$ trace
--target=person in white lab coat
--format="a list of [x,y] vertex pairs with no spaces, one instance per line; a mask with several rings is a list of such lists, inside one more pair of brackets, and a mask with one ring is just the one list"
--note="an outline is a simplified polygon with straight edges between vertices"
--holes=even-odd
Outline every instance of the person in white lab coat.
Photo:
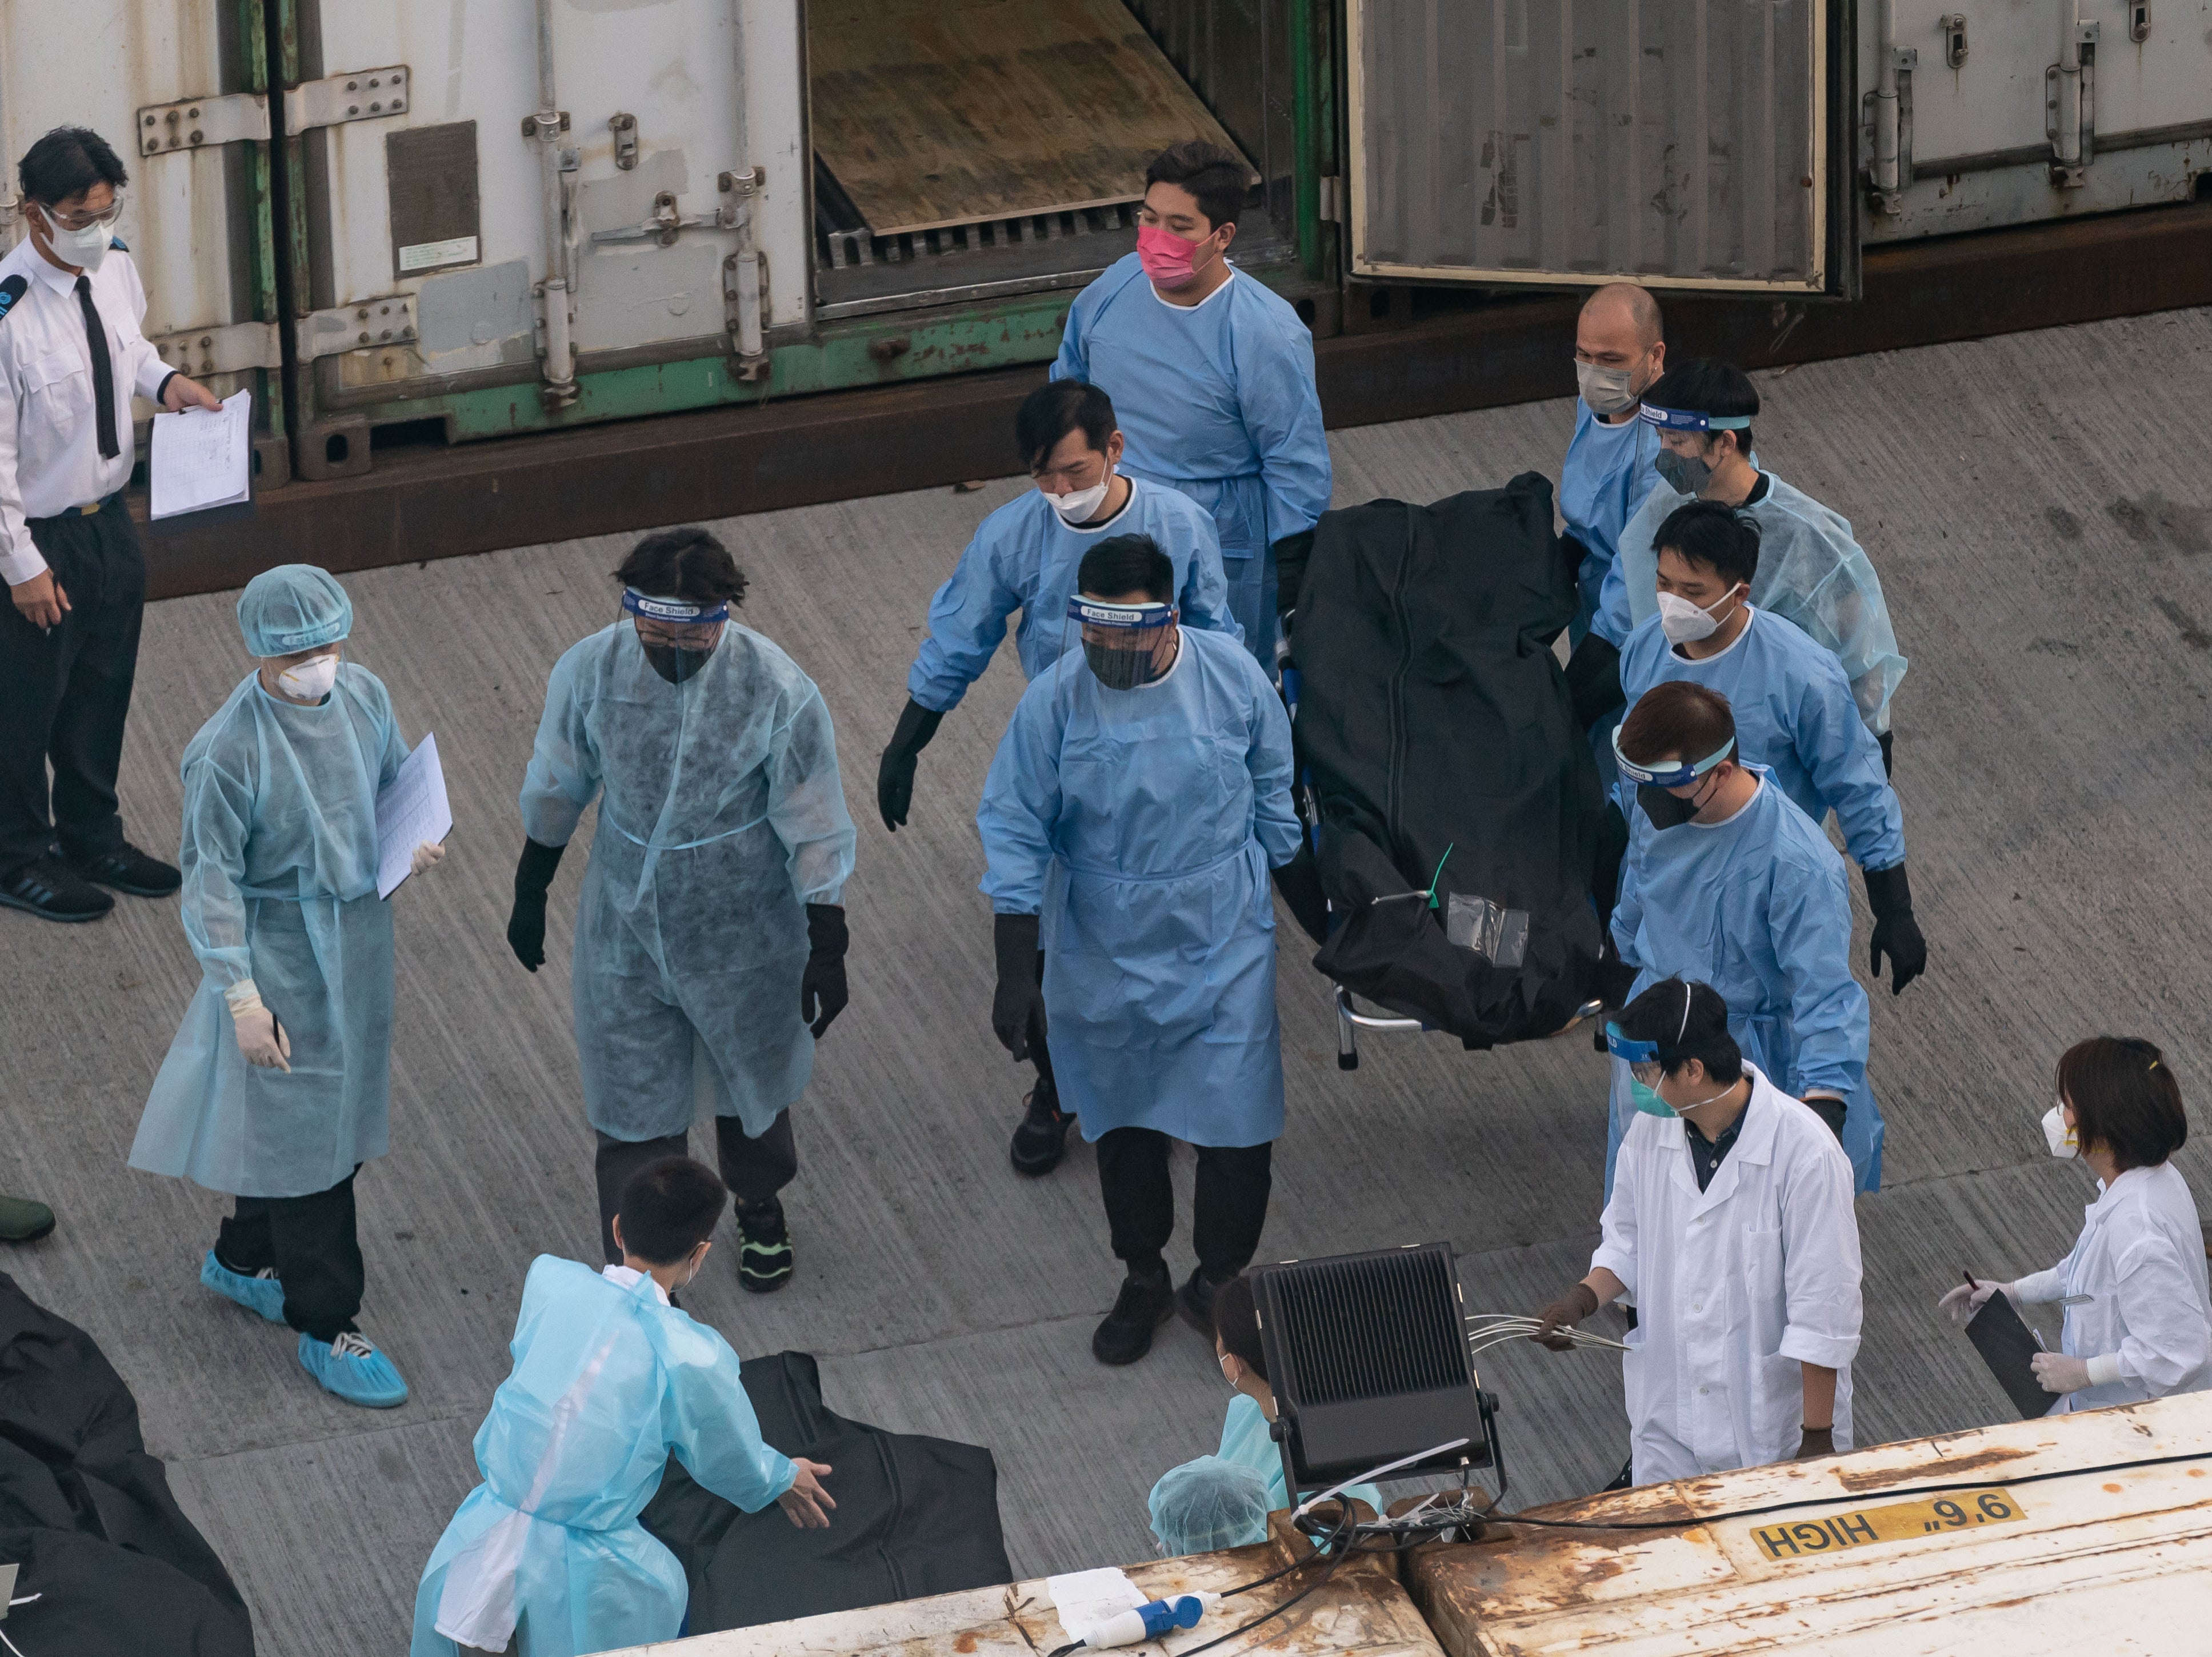
[[2000,1289],[2018,1305],[2065,1304],[2062,1350],[2036,1355],[2033,1369],[2045,1389],[2059,1396],[2051,1414],[2136,1402],[2212,1387],[2212,1294],[2197,1211],[2185,1181],[2168,1159],[2186,1141],[2187,1121],[2179,1089],[2159,1048],[2142,1040],[2100,1036],[2078,1043],[2061,1056],[2057,1071],[2057,1099],[2041,1123],[2052,1156],[2081,1161],[2098,1177],[2099,1193],[2073,1250],[2055,1267],[2006,1284],[1980,1278],[1952,1290],[1939,1304],[1961,1325]]
[[1861,1257],[1850,1163],[1829,1126],[1807,1106],[1775,1088],[1729,1037],[1727,1005],[1711,986],[1669,977],[1637,996],[1606,1029],[1609,1049],[1630,1065],[1638,1114],[1623,1145],[1589,1273],[1542,1313],[1538,1342],[1567,1350],[1562,1331],[1626,1293],[1640,1314],[1623,1362],[1635,1484],[1830,1454],[1851,1448],[1850,1369],[1862,1332]]

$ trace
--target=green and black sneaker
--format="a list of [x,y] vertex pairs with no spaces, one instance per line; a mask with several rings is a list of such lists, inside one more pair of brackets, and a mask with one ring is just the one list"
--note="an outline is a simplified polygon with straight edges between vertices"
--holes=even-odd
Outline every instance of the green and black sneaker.
[[55,1229],[56,1220],[53,1211],[46,1205],[29,1199],[0,1195],[0,1241],[14,1243],[29,1242],[45,1237]]
[[741,1234],[738,1272],[741,1286],[756,1294],[776,1291],[787,1284],[793,1272],[793,1253],[781,1201],[772,1197],[759,1204],[736,1204],[736,1213]]

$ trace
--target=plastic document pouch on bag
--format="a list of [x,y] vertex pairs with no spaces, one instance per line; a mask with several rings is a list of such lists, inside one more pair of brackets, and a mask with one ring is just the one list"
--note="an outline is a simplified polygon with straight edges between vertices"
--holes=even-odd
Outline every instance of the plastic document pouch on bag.
[[379,793],[376,804],[379,868],[378,893],[386,899],[409,877],[414,851],[422,842],[441,843],[453,828],[453,819],[434,733],[428,735],[401,764],[392,782]]
[[156,415],[152,422],[149,462],[149,519],[156,521],[192,513],[248,505],[251,500],[252,433],[252,395],[243,389],[224,400],[219,411],[198,409]]
[[1478,895],[1451,894],[1446,916],[1446,938],[1449,944],[1474,950],[1498,968],[1513,968],[1522,964],[1529,931],[1529,917],[1526,910],[1504,908]]

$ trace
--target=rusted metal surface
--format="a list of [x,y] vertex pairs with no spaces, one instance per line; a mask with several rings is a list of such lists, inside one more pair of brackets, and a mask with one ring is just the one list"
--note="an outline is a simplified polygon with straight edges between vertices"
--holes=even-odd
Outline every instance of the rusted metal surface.
[[[264,496],[252,519],[161,537],[149,550],[151,591],[158,598],[238,587],[262,569],[309,554],[340,572],[1006,475],[1014,469],[1012,411],[1043,373],[1030,367],[650,420],[380,459],[374,475],[291,486]],[[1863,300],[1845,304],[1668,300],[1669,344],[1674,355],[1718,355],[1753,367],[1775,366],[2212,302],[2212,203],[1869,252]],[[1316,357],[1328,423],[1346,427],[1571,395],[1574,299],[1498,303],[1387,331],[1321,340]]]
[[[856,1657],[862,1653],[908,1657],[1041,1657],[1069,1642],[1042,1579],[985,1588],[636,1648],[610,1657]],[[1282,1616],[1215,1649],[1224,1657],[1263,1651],[1282,1657],[1444,1657],[1389,1558],[1355,1559],[1339,1569],[1324,1587]],[[1310,1553],[1310,1545],[1282,1529],[1279,1513],[1269,1542],[1256,1546],[1125,1567],[1135,1587],[1155,1599],[1200,1591],[1220,1593],[1253,1581]],[[1172,1655],[1214,1640],[1286,1600],[1311,1580],[1300,1573],[1216,1606],[1193,1629],[1132,1650]]]
[[1788,1651],[1859,1657],[2200,1651],[2212,1645],[2203,1635],[2212,1598],[2212,1396],[2201,1393],[2136,1406],[2003,1425],[1962,1435],[1909,1441],[1808,1463],[1790,1463],[1601,1496],[1532,1511],[1531,1516],[1591,1525],[1662,1525],[1660,1529],[1550,1529],[1520,1524],[1477,1545],[1424,1549],[1408,1563],[1408,1584],[1449,1657],[1501,1657],[1597,1648],[1637,1657]]

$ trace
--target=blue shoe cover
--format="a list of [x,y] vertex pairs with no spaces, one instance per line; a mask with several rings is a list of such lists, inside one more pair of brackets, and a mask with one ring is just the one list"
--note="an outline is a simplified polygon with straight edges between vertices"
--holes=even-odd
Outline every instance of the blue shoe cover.
[[357,1333],[342,1334],[336,1342],[323,1342],[302,1332],[297,1350],[301,1365],[326,1391],[348,1402],[370,1408],[391,1408],[403,1404],[409,1395],[406,1385],[389,1357]]
[[283,1323],[285,1293],[280,1282],[274,1278],[250,1277],[222,1266],[212,1248],[206,1253],[199,1278],[203,1285],[273,1322]]

